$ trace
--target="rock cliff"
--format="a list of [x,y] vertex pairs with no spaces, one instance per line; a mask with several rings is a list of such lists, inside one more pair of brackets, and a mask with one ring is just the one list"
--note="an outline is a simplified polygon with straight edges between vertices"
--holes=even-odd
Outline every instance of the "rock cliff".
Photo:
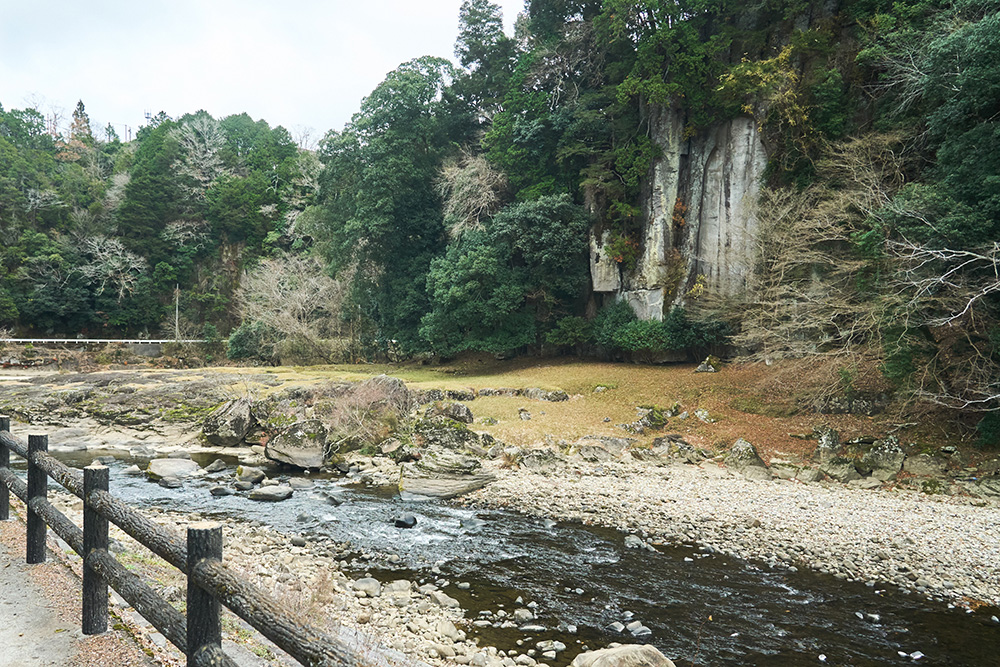
[[662,153],[652,166],[644,190],[642,206],[644,220],[641,256],[634,270],[620,277],[614,261],[600,252],[605,238],[593,238],[591,245],[591,273],[594,292],[616,295],[627,300],[642,319],[661,319],[665,308],[682,303],[688,291],[697,284],[716,294],[730,296],[741,291],[752,258],[756,227],[752,207],[767,161],[765,149],[753,120],[748,117],[738,117],[686,138],[683,112],[655,107],[650,120],[654,138]]

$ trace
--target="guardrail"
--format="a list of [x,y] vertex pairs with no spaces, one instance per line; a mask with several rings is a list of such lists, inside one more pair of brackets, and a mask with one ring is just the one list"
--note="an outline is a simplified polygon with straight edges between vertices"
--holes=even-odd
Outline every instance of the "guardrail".
[[[10,435],[10,418],[0,415],[0,521],[9,519],[10,491],[26,503],[27,538],[26,559],[29,564],[45,562],[47,526],[83,557],[82,629],[84,634],[101,634],[108,628],[108,585],[117,592],[186,656],[188,665],[199,666],[236,667],[236,663],[221,649],[221,603],[305,666],[355,666],[371,663],[340,639],[293,616],[271,597],[222,563],[222,526],[208,521],[188,526],[186,540],[177,531],[154,523],[109,492],[109,468],[95,462],[81,471],[69,467],[49,455],[47,435],[29,435],[27,445]],[[187,576],[187,618],[125,567],[108,551],[110,521]],[[49,477],[84,502],[83,530],[46,500]],[[28,467],[26,484],[10,468],[10,451],[27,460]]]

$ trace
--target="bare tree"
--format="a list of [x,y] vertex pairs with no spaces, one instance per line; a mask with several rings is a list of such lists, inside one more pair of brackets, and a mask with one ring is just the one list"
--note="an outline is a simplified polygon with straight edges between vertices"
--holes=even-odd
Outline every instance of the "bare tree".
[[444,198],[444,215],[451,237],[459,237],[464,231],[481,228],[484,221],[500,208],[507,185],[506,176],[493,168],[484,157],[463,152],[459,160],[446,164],[442,169],[437,182],[438,193]]
[[[798,357],[819,354],[851,354],[859,348],[878,341],[885,312],[893,306],[891,300],[873,298],[859,287],[859,278],[870,262],[853,250],[852,235],[864,221],[887,205],[903,182],[902,139],[895,135],[871,135],[829,147],[823,160],[817,162],[818,183],[800,192],[794,189],[763,189],[755,211],[759,224],[756,245],[755,267],[748,278],[747,293],[739,305],[741,328],[734,341],[765,358]],[[838,183],[838,188],[826,187],[828,183]]]
[[171,135],[181,147],[181,157],[177,165],[177,172],[191,180],[183,186],[189,196],[195,199],[203,199],[211,183],[226,172],[220,152],[225,145],[225,136],[218,122],[207,115],[199,114],[171,130]]
[[146,269],[147,264],[145,258],[128,251],[119,240],[102,236],[92,236],[84,240],[82,250],[89,259],[88,263],[79,267],[79,271],[86,277],[97,285],[96,292],[101,295],[110,286],[115,292],[119,302],[127,295],[133,292],[138,281]]
[[329,277],[317,258],[303,256],[289,255],[265,260],[243,276],[236,298],[241,318],[245,322],[260,322],[264,327],[266,336],[278,344],[279,351],[304,350],[311,356],[330,362],[337,356],[333,340],[341,336],[338,317],[346,292],[346,284]]

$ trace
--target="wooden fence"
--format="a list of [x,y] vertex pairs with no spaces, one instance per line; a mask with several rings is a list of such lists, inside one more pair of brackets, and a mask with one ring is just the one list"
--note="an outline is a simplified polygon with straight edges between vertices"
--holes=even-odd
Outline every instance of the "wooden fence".
[[[292,616],[278,602],[222,563],[222,526],[207,522],[189,525],[185,540],[177,531],[154,523],[109,492],[109,468],[96,463],[80,471],[64,465],[47,453],[48,440],[46,435],[29,435],[27,445],[11,436],[9,418],[0,416],[0,520],[8,520],[10,491],[26,503],[27,563],[45,562],[47,525],[83,558],[82,630],[84,634],[100,634],[108,628],[108,585],[117,592],[186,656],[188,665],[230,667],[236,664],[221,648],[220,604],[225,606],[305,666],[358,666],[371,663],[340,639]],[[114,558],[108,549],[109,521],[187,575],[187,618]],[[84,502],[83,530],[47,501],[48,478],[55,481]],[[28,467],[26,484],[10,468],[10,451],[27,460]]]

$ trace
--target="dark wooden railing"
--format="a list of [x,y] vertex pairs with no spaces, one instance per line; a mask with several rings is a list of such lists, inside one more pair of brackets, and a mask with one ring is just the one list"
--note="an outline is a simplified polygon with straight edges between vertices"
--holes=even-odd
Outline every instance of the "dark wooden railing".
[[[222,526],[207,522],[188,525],[186,540],[176,531],[153,522],[108,492],[109,468],[96,463],[80,471],[64,465],[47,453],[48,440],[46,435],[29,435],[27,446],[10,435],[10,418],[0,416],[0,521],[9,519],[9,491],[25,502],[27,530],[27,563],[45,562],[47,525],[83,558],[82,629],[84,634],[100,634],[108,629],[108,585],[187,656],[188,665],[230,667],[236,664],[221,648],[221,604],[228,608],[303,665],[356,667],[370,663],[338,637],[330,635],[293,616],[275,600],[222,563]],[[108,549],[109,521],[187,576],[187,612],[186,617],[115,559]],[[51,478],[84,502],[83,530],[47,501],[47,480]],[[27,460],[27,484],[9,468],[10,451]]]

